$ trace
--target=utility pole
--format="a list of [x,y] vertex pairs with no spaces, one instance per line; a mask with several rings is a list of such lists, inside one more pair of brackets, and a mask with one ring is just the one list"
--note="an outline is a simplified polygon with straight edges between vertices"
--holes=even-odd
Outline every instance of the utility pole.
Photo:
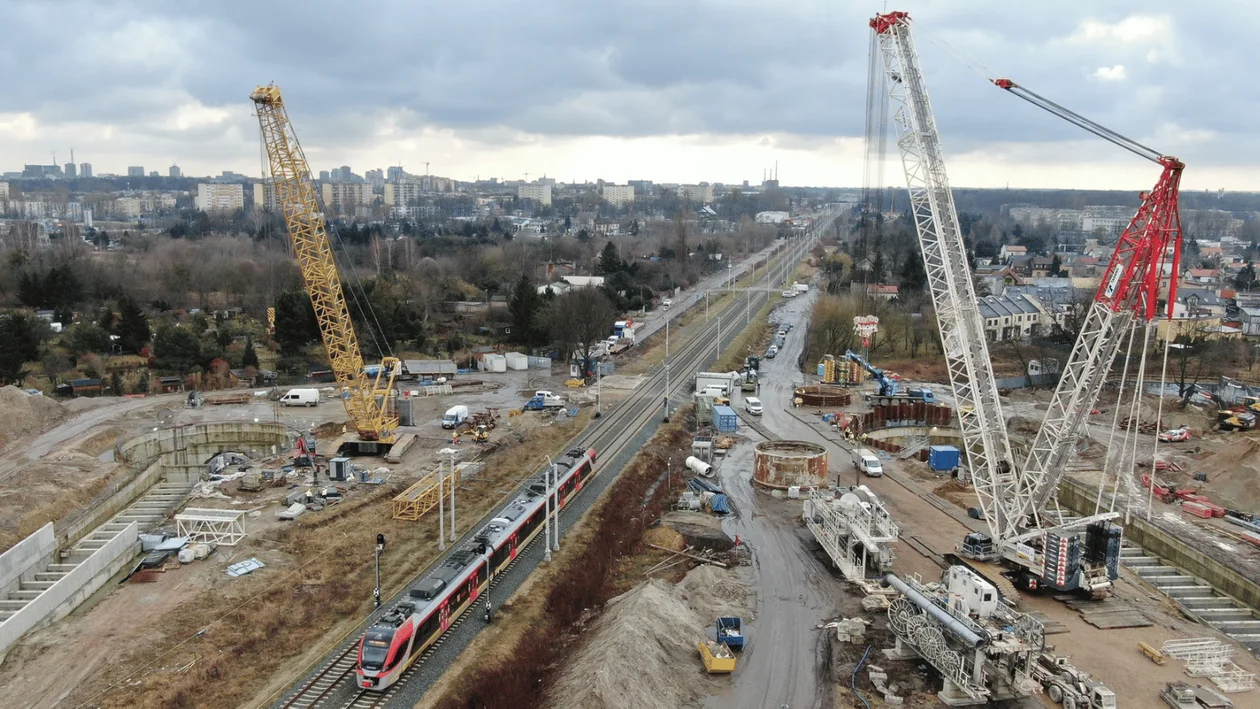
[[555,466],[548,457],[549,463],[549,469],[552,477],[551,490],[555,494],[556,498],[552,504],[552,511],[554,518],[552,529],[552,551],[559,551],[559,527],[558,508],[559,504],[557,484],[557,470]]
[[[456,532],[456,508],[455,489],[457,480],[454,469],[454,458],[457,452],[454,448],[444,448],[438,453],[448,455],[450,484],[450,516],[451,520],[449,541],[453,543],[457,541]],[[439,505],[443,504],[440,496],[439,498]],[[440,528],[440,536],[444,530]]]
[[602,415],[601,393],[602,395],[602,368],[597,361],[597,410],[594,417],[599,419]]
[[550,537],[551,539],[551,473],[554,466],[549,456],[546,456],[547,462],[547,468],[544,474],[545,501],[544,512],[544,561],[549,562],[552,560]]
[[664,395],[663,396],[663,406],[664,410],[663,423],[669,423],[669,397],[671,388],[670,373],[670,368],[668,360],[664,363],[666,379]]
[[439,510],[439,551],[444,551],[446,547],[445,544],[445,537],[444,532],[445,528],[444,505],[443,492],[444,468],[439,465],[439,470],[438,493],[437,498]]

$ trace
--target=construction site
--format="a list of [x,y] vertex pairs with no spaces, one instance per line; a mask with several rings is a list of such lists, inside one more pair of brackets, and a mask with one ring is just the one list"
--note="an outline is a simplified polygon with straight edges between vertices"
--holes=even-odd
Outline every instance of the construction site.
[[[1049,387],[999,388],[938,134],[908,14],[894,11],[873,17],[868,142],[893,131],[903,166],[946,376],[923,382],[883,367],[864,346],[804,361],[825,255],[837,249],[839,208],[812,215],[811,227],[675,294],[670,308],[620,321],[597,361],[571,364],[517,352],[486,355],[478,372],[389,357],[365,363],[311,172],[277,86],[260,86],[251,93],[270,174],[335,381],[327,386],[59,400],[0,387],[0,705],[8,707],[781,707],[969,706],[1192,709],[1260,706],[1260,483],[1260,390],[1235,381],[1178,392],[1151,354],[1178,287],[1182,242],[1178,200],[1182,164],[1000,76],[992,84],[1158,166],[1158,179],[1117,241],[1077,339]],[[879,317],[854,318],[854,342],[866,343],[880,331]]]

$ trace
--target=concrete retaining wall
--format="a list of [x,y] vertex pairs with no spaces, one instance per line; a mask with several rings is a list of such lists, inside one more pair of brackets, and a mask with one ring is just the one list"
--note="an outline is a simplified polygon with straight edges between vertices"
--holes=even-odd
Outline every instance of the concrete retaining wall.
[[95,528],[131,504],[159,481],[186,482],[190,487],[205,470],[204,461],[226,448],[248,453],[260,453],[289,448],[297,433],[284,424],[251,421],[188,425],[146,433],[115,445],[115,460],[128,467],[131,475],[123,475],[74,516],[62,521],[58,527],[57,541],[61,547],[67,548],[84,534]]
[[0,595],[17,589],[22,580],[33,581],[35,573],[42,572],[53,559],[57,546],[53,523],[48,523],[32,534],[0,555]]
[[124,566],[131,561],[140,550],[138,539],[138,524],[133,522],[113,539],[85,559],[48,589],[12,616],[0,624],[0,654],[5,653],[11,645],[30,630],[49,624],[65,616],[90,596]]
[[[1133,517],[1124,528],[1124,536],[1144,550],[1185,571],[1206,581],[1219,591],[1260,612],[1260,585],[1221,563],[1198,551],[1174,536],[1139,518]],[[1075,482],[1064,480],[1059,487],[1059,501],[1078,514],[1093,514],[1096,495]]]

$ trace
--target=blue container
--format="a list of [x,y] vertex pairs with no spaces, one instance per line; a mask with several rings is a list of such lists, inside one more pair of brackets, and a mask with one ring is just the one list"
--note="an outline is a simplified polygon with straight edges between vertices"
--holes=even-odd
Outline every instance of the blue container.
[[817,375],[820,379],[825,377],[825,364],[820,362],[817,366]]
[[737,414],[730,406],[713,406],[713,418],[714,424],[718,431],[726,433],[732,433],[737,431]]
[[929,465],[932,470],[937,471],[947,471],[955,469],[959,467],[960,459],[960,452],[958,448],[954,446],[942,445],[934,445],[929,447]]

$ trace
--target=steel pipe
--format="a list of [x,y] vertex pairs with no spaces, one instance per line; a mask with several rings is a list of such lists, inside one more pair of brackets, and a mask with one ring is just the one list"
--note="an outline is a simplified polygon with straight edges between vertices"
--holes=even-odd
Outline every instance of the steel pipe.
[[900,592],[910,601],[941,623],[945,628],[972,648],[977,649],[987,646],[991,642],[987,633],[981,635],[976,633],[962,622],[934,603],[920,592],[910,586],[893,574],[887,574],[884,580],[884,585],[893,587]]

